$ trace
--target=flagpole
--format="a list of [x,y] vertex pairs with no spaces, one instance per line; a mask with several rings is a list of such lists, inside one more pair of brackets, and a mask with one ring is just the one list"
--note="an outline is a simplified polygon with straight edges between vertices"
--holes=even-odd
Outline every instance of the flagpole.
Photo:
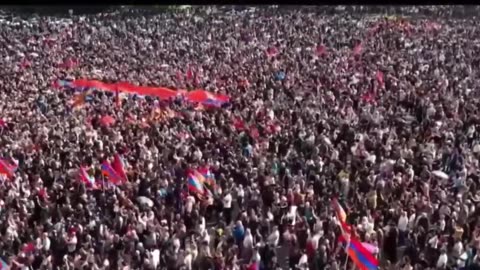
[[102,187],[104,198],[105,196],[105,177],[102,172]]
[[347,244],[345,249],[347,257],[346,255],[346,257],[344,265],[344,269],[347,270],[349,256],[348,251],[348,249],[350,245],[350,235],[348,238]]

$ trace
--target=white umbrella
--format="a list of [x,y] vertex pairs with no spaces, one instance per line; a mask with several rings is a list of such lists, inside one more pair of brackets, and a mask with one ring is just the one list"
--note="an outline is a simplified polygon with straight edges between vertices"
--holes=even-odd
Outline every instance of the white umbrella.
[[150,207],[153,207],[154,204],[152,200],[144,196],[140,196],[138,197],[137,198],[137,202],[142,205]]
[[434,170],[436,171],[432,171],[432,175],[433,175],[443,180],[446,180],[450,177],[447,174],[439,170]]

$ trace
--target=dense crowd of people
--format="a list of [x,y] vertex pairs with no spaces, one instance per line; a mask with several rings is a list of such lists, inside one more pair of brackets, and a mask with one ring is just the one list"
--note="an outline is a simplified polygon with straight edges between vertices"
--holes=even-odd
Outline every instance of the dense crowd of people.
[[[188,10],[150,14],[120,11],[86,16],[74,15],[67,18],[37,16],[21,19],[11,15],[0,15],[0,156],[19,164],[14,177],[0,177],[0,258],[12,269],[254,269],[354,269],[338,239],[341,231],[330,201],[337,197],[346,210],[348,223],[362,241],[372,248],[384,269],[476,269],[480,266],[479,179],[480,133],[479,121],[480,27],[475,17],[456,18],[435,13],[445,7],[431,7],[430,16],[386,16],[382,14],[351,13],[341,9],[326,15],[316,9],[278,9],[273,7],[230,9],[196,7]],[[217,109],[176,99],[168,101],[139,96],[119,97],[93,89],[82,108],[71,106],[79,89],[58,88],[53,82],[80,78],[191,90],[202,89],[230,96],[230,102]],[[83,165],[97,180],[106,183],[99,166],[118,152],[125,158],[128,183],[91,189],[77,180],[76,171]],[[207,166],[215,177],[216,187],[207,198],[187,190],[187,170]],[[101,126],[99,119],[107,114],[116,120],[111,126]],[[168,110],[168,117],[150,118],[155,110]]]

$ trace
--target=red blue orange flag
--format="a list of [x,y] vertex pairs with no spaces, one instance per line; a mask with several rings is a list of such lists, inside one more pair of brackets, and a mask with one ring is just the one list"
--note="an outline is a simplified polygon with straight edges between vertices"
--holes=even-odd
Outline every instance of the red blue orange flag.
[[350,236],[348,240],[342,235],[339,240],[346,244],[346,251],[348,255],[357,267],[358,269],[363,270],[377,270],[379,265],[378,261],[373,254],[366,249],[359,240],[352,236]]
[[193,192],[202,196],[204,196],[205,192],[204,187],[202,181],[198,178],[199,174],[197,173],[193,173],[189,174],[187,182],[188,189],[192,192]]
[[122,179],[124,181],[128,181],[127,175],[125,169],[125,164],[123,158],[120,154],[118,154],[118,153],[114,155],[114,159],[112,163],[112,166],[113,168]]
[[101,166],[102,173],[107,179],[110,182],[115,185],[119,185],[122,184],[122,179],[118,174],[107,161],[104,161]]
[[215,178],[213,174],[210,170],[209,168],[203,167],[204,168],[200,168],[197,170],[203,177],[201,179],[206,186],[212,189],[214,189],[216,186],[216,182]]

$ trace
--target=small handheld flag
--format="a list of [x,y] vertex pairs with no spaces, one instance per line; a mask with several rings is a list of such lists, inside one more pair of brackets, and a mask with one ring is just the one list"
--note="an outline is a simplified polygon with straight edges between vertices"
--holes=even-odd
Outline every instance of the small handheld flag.
[[127,175],[125,169],[125,164],[123,159],[121,155],[117,153],[117,154],[114,155],[114,159],[112,163],[112,166],[113,168],[122,179],[124,181],[128,181]]

